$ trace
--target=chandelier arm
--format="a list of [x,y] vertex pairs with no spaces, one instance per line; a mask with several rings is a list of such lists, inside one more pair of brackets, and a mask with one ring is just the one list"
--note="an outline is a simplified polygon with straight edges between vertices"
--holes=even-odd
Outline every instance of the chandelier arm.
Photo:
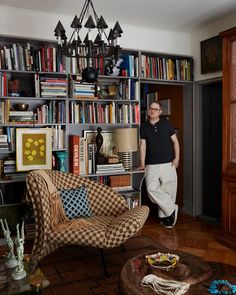
[[91,0],[86,0],[83,7],[79,17],[79,22],[82,24],[86,11],[88,8],[90,1]]
[[93,4],[92,0],[89,0],[91,6],[96,20],[96,24],[97,23],[99,19],[95,10]]

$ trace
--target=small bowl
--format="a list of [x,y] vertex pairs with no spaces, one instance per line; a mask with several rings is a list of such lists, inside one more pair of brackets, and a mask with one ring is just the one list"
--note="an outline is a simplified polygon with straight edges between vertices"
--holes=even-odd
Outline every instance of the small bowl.
[[29,107],[29,105],[24,103],[19,103],[14,105],[14,109],[17,111],[27,111]]

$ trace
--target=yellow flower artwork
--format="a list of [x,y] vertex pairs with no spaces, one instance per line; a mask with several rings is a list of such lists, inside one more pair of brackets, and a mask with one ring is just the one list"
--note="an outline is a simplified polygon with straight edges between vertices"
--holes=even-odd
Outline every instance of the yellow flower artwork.
[[52,132],[51,128],[16,128],[16,165],[17,171],[27,171],[37,169],[51,169],[52,163]]
[[23,165],[42,165],[46,164],[46,134],[41,133],[43,134],[23,134],[22,142],[23,150]]

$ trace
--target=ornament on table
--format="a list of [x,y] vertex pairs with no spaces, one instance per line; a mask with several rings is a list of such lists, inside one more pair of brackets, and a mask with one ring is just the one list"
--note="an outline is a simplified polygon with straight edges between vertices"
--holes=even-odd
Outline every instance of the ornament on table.
[[12,274],[12,278],[15,280],[19,280],[23,279],[26,275],[26,271],[24,269],[24,265],[23,261],[24,255],[24,244],[25,240],[24,231],[24,222],[22,222],[21,231],[19,229],[19,225],[18,223],[16,227],[17,229],[17,236],[15,239],[16,248],[17,258],[17,265],[13,273]]
[[7,244],[9,251],[6,256],[5,262],[5,266],[8,268],[13,268],[17,265],[17,261],[15,256],[14,253],[14,243],[11,237],[11,233],[9,229],[8,224],[5,218],[3,221],[1,218],[0,221],[2,229],[4,236],[6,239]]

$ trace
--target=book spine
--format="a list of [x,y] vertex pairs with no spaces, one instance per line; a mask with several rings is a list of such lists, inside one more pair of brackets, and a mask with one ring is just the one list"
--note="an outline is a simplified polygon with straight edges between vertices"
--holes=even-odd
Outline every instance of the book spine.
[[80,147],[80,136],[76,135],[71,135],[69,138],[70,157],[70,172],[74,174],[79,175],[80,173],[80,165],[79,161],[80,157],[79,155]]

